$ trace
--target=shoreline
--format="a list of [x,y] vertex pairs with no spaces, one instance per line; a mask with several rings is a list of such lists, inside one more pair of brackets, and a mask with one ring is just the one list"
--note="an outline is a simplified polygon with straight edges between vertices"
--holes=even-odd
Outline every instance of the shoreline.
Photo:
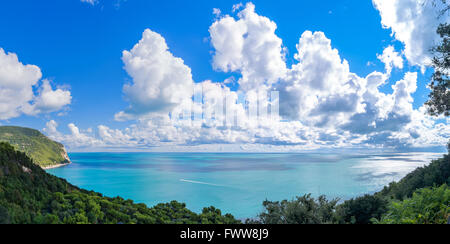
[[72,163],[68,163],[64,164],[60,164],[44,167],[40,167],[44,170],[46,170],[53,169],[63,167],[70,165]]

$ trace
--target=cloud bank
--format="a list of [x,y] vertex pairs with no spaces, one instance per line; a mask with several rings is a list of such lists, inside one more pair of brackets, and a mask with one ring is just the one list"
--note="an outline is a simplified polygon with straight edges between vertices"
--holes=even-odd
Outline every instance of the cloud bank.
[[[405,44],[404,52],[397,52],[393,46],[388,46],[378,57],[385,65],[385,72],[375,71],[363,78],[351,72],[350,65],[339,53],[325,33],[306,31],[301,34],[296,48],[295,63],[289,68],[285,61],[286,51],[281,38],[276,35],[277,26],[274,21],[258,14],[254,4],[233,7],[236,16],[224,15],[218,8],[214,11],[216,19],[209,29],[212,47],[214,48],[212,65],[215,70],[226,73],[233,72],[240,74],[238,90],[232,90],[226,86],[227,82],[193,81],[191,71],[181,58],[174,56],[161,35],[148,29],[144,31],[142,38],[131,50],[123,52],[123,62],[132,82],[125,85],[123,90],[130,107],[116,114],[116,120],[132,120],[137,122],[123,130],[115,130],[103,125],[98,126],[96,132],[81,131],[73,124],[69,124],[70,134],[64,135],[58,132],[56,121],[50,121],[44,130],[53,138],[64,142],[73,148],[88,148],[93,146],[101,148],[162,148],[186,150],[209,150],[227,145],[244,151],[260,148],[264,150],[303,150],[325,148],[367,148],[398,149],[443,146],[450,136],[448,121],[437,120],[427,115],[424,107],[413,109],[413,95],[417,89],[418,73],[406,71],[404,78],[392,84],[392,93],[380,92],[380,87],[388,83],[392,69],[404,69],[403,54],[412,65],[424,66],[429,58],[427,46],[435,40],[430,28],[424,28],[424,24],[437,24],[429,15],[435,12],[426,5],[421,10],[418,1],[387,1],[375,0],[374,5],[380,11],[383,27],[392,29],[396,39]],[[242,100],[251,102],[268,95],[273,91],[279,91],[279,96],[259,102],[257,107],[250,106]],[[407,14],[404,9],[417,10],[413,13]],[[279,111],[280,117],[273,116],[275,110]],[[199,111],[205,112],[202,117]]]

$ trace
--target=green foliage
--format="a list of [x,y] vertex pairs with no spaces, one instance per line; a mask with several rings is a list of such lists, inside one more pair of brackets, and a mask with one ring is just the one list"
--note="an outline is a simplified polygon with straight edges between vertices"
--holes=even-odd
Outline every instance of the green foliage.
[[37,164],[43,167],[51,166],[53,165],[69,163],[67,155],[63,145],[59,143],[53,141],[48,138],[40,132],[36,130],[25,128],[9,126],[0,126],[0,141],[6,142],[14,146],[16,150],[24,152]]
[[400,201],[404,199],[412,197],[414,193],[419,189],[430,187],[440,186],[444,184],[450,184],[450,155],[444,155],[441,159],[435,160],[429,165],[425,167],[417,169],[403,178],[401,181],[392,183],[381,191],[373,195],[368,195],[347,201],[337,207],[336,218],[338,223],[365,224],[369,224],[374,219],[380,219],[388,210],[388,206],[394,201]]
[[[378,223],[389,223],[412,222],[411,218],[407,217],[401,219],[402,214],[409,214],[414,217],[415,223],[446,223],[448,216],[448,187],[445,185],[447,193],[444,193],[442,189],[436,190],[424,189],[414,193],[419,189],[428,187],[439,186],[445,184],[450,184],[450,156],[446,154],[443,158],[434,161],[428,166],[417,169],[405,177],[398,183],[392,183],[380,192],[373,195],[367,195],[346,201],[337,206],[337,200],[327,201],[323,195],[316,200],[309,195],[299,197],[295,200],[291,201],[274,202],[266,201],[263,204],[265,211],[259,215],[257,220],[247,220],[247,224],[327,224],[331,223],[348,224],[371,224],[374,220]],[[398,201],[413,197],[413,200]],[[410,208],[403,212],[402,208]],[[383,219],[377,222],[376,219]]]
[[411,197],[414,192],[418,189],[429,187],[438,186],[445,184],[450,184],[450,155],[446,155],[442,158],[434,161],[429,165],[425,167],[417,169],[403,178],[400,182],[396,183],[392,183],[387,187],[386,187],[378,194],[381,196],[387,197],[391,199],[403,200],[403,199]]
[[[429,100],[426,104],[428,107],[428,112],[433,116],[443,115],[448,116],[450,115],[450,82],[449,78],[450,64],[450,23],[443,23],[438,26],[437,33],[442,38],[442,42],[431,50],[434,54],[432,65],[434,69],[434,72],[430,86],[431,90],[432,90],[429,96]],[[432,3],[435,7],[439,3],[443,3],[442,9],[439,10],[439,18],[448,13],[450,9],[450,1],[446,0],[433,0]]]
[[346,224],[371,224],[373,218],[379,219],[384,213],[386,213],[389,202],[384,198],[379,196],[373,195],[367,195],[360,197],[346,201],[342,204],[337,207],[336,215],[336,219],[337,223]]
[[[136,204],[129,200],[125,200],[119,197],[113,198],[105,197],[98,193],[85,191],[70,184],[64,180],[48,174],[38,166],[24,153],[16,151],[10,144],[0,142],[0,224],[10,223],[63,224],[209,224],[230,224],[241,223],[231,215],[222,215],[221,211],[213,207],[205,208],[201,214],[197,214],[187,209],[185,204],[174,201],[166,204],[159,204],[149,209],[145,204]],[[323,196],[315,199],[308,195],[289,201],[276,202],[266,201],[263,204],[265,211],[259,215],[257,220],[248,220],[247,223],[258,224],[327,224],[334,223],[369,224],[370,222],[395,224],[400,223],[446,223],[449,216],[450,205],[449,201],[450,191],[447,185],[450,184],[450,158],[448,154],[441,159],[433,161],[429,166],[417,169],[397,183],[392,183],[378,193],[349,200],[339,205],[337,199],[329,201]]]
[[211,207],[204,210],[202,214],[197,214],[187,209],[186,205],[175,201],[167,204],[160,204],[150,209],[145,204],[136,204],[129,200],[125,200],[119,197],[113,198],[105,197],[98,193],[85,191],[70,184],[64,180],[48,174],[38,166],[24,153],[16,151],[13,147],[6,143],[0,143],[0,223],[25,224],[31,223],[40,224],[235,224],[240,222],[230,215],[222,215],[220,210]]
[[390,204],[388,212],[382,217],[380,221],[375,221],[375,223],[384,224],[446,224],[450,216],[450,188],[445,184],[440,187],[420,189],[413,194],[412,198],[401,201],[394,201]]
[[432,2],[434,6],[436,6],[436,2],[440,2],[444,5],[443,9],[442,9],[439,11],[440,13],[439,17],[441,17],[450,10],[450,1],[448,0],[435,0]]
[[285,200],[281,202],[275,202],[265,201],[263,204],[265,211],[259,215],[259,219],[255,223],[268,224],[329,224],[333,222],[334,218],[334,214],[338,199],[328,201],[325,196],[320,196],[316,201],[310,194],[302,197],[297,197],[297,199],[290,201]]
[[428,112],[434,116],[438,116],[442,114],[446,116],[450,116],[450,84],[449,80],[450,58],[450,24],[441,24],[438,28],[437,32],[443,40],[441,44],[433,49],[435,56],[433,60],[434,73],[432,79],[430,86],[431,90],[430,97],[429,101],[425,104],[428,106]]

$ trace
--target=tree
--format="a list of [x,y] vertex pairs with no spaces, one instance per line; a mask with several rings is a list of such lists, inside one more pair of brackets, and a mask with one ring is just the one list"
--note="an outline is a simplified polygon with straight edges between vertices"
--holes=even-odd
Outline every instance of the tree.
[[[450,24],[446,23],[443,23],[438,26],[437,32],[442,39],[442,42],[431,50],[435,55],[432,62],[432,66],[434,67],[434,73],[430,84],[431,92],[429,96],[429,101],[425,102],[428,108],[428,113],[433,116],[438,116],[443,115],[447,117],[450,115],[450,83],[449,79],[450,75]],[[439,17],[441,17],[450,11],[450,0],[434,0],[433,3],[436,7],[437,2],[441,2],[444,6],[439,13]],[[450,154],[450,139],[447,145]]]
[[335,211],[338,199],[328,201],[325,196],[320,196],[316,201],[310,194],[302,197],[298,197],[292,201],[285,200],[281,202],[275,202],[265,201],[263,204],[265,211],[259,215],[259,221],[249,222],[247,223],[276,224],[330,224],[334,222],[335,216]]
[[385,198],[375,195],[367,195],[360,197],[346,201],[342,204],[337,207],[337,214],[336,218],[338,223],[347,224],[371,224],[373,219],[379,219],[387,210],[388,202]]
[[430,115],[435,116],[443,115],[448,116],[450,115],[450,84],[449,80],[450,74],[450,24],[445,23],[439,26],[437,32],[443,40],[440,45],[432,49],[434,56],[432,64],[434,68],[434,72],[430,86],[431,90],[430,99],[426,104],[428,107],[428,111]]
[[0,207],[0,224],[9,224],[10,222],[10,217],[8,213],[8,210],[5,208],[1,206]]
[[446,13],[450,10],[450,1],[448,0],[433,0],[432,4],[436,7],[437,6],[437,2],[441,2],[444,6],[439,12],[439,17],[440,17]]
[[390,204],[388,213],[384,214],[380,221],[375,220],[374,222],[380,224],[446,224],[450,217],[450,188],[445,184],[440,187],[430,188],[426,188],[418,190],[414,193],[412,198],[400,202],[398,201],[394,201]]
[[412,197],[413,193],[418,189],[429,187],[438,186],[445,184],[450,184],[450,155],[444,155],[442,159],[435,160],[430,164],[422,168],[418,168],[406,176],[400,181],[391,183],[390,185],[386,187],[380,192],[375,194],[380,196],[385,197],[392,199],[401,200]]

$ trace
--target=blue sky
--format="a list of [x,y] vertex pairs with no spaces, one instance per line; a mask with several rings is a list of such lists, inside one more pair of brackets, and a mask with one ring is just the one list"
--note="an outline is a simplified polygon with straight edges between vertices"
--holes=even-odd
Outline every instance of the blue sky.
[[[237,80],[241,78],[240,71],[224,72],[213,68],[215,46],[211,42],[209,28],[216,21],[228,14],[237,19],[237,12],[233,13],[232,8],[239,1],[209,1],[205,0],[191,1],[174,0],[164,1],[130,0],[126,1],[112,0],[99,0],[94,4],[73,0],[62,1],[58,0],[35,1],[31,0],[15,0],[2,3],[2,13],[0,17],[0,47],[7,53],[15,53],[21,63],[37,65],[42,73],[42,79],[49,79],[53,87],[71,91],[72,101],[61,110],[47,113],[25,114],[12,118],[0,120],[1,125],[17,125],[43,129],[50,120],[56,121],[62,134],[71,133],[66,125],[72,123],[83,130],[94,129],[99,125],[105,125],[109,128],[123,130],[136,124],[136,120],[118,121],[114,119],[115,114],[127,108],[129,104],[123,90],[124,84],[133,83],[133,79],[124,68],[121,52],[131,49],[142,37],[144,30],[148,29],[161,35],[165,40],[173,56],[182,58],[186,66],[191,68],[193,81],[197,83],[207,80],[221,82],[232,76]],[[332,48],[337,49],[341,58],[348,61],[351,72],[363,78],[375,71],[384,72],[385,66],[376,56],[391,44],[400,54],[406,45],[391,35],[393,28],[383,28],[380,12],[372,1],[349,0],[337,1],[263,1],[253,0],[257,14],[268,18],[277,25],[276,35],[282,39],[283,46],[287,49],[285,60],[288,68],[297,62],[294,57],[299,39],[305,31],[322,31],[331,42]],[[387,95],[393,92],[392,85],[403,78],[406,72],[417,72],[417,90],[413,95],[413,109],[419,109],[427,99],[428,92],[426,85],[431,74],[430,68],[424,73],[420,72],[420,65],[411,65],[406,56],[403,69],[394,68],[387,82],[378,89]],[[217,16],[212,13],[214,8],[220,9],[223,15]],[[239,90],[239,84],[229,86],[234,90]],[[37,84],[33,88],[36,94],[40,88]]]

